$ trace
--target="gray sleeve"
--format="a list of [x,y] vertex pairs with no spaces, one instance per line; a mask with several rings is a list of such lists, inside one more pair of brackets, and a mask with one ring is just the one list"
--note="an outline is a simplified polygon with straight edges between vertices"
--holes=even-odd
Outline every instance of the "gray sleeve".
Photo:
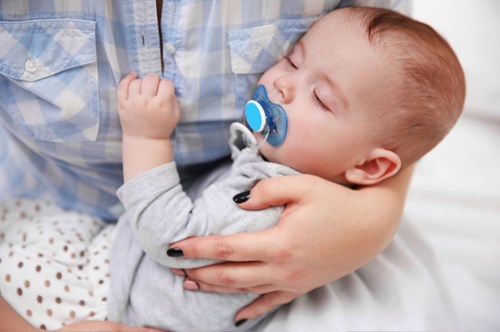
[[248,211],[241,209],[233,202],[232,197],[236,194],[251,188],[258,180],[275,175],[280,172],[276,172],[276,163],[270,169],[266,163],[261,162],[242,166],[236,165],[226,177],[206,188],[194,202],[186,195],[181,186],[175,163],[170,163],[154,169],[139,176],[129,181],[117,191],[118,195],[125,207],[125,222],[130,222],[135,233],[135,237],[146,254],[154,260],[165,266],[179,268],[190,268],[213,264],[213,260],[201,260],[170,258],[165,254],[170,244],[192,236],[202,236],[216,234],[228,234],[242,232],[253,232],[265,229],[277,223],[282,210],[281,206],[258,211]]

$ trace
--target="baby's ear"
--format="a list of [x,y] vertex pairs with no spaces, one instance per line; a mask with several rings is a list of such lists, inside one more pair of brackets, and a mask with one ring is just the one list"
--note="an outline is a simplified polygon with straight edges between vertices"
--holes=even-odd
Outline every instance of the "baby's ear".
[[365,160],[362,161],[345,172],[345,177],[351,184],[366,185],[372,185],[380,182],[396,174],[399,170],[401,166],[401,161],[398,155],[391,151],[381,148],[376,148],[369,153]]

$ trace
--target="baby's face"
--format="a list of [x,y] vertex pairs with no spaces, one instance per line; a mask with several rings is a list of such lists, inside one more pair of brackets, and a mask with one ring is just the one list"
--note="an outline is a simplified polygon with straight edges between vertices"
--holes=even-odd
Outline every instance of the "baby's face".
[[305,173],[317,175],[333,181],[343,182],[343,174],[346,169],[361,162],[368,152],[378,144],[369,136],[377,124],[376,118],[372,115],[377,108],[383,107],[385,87],[383,81],[390,69],[384,55],[371,46],[364,32],[364,28],[344,10],[337,10],[318,21],[299,42],[288,56],[264,73],[259,82],[266,87],[270,100],[283,106],[287,113],[289,122],[287,135],[282,145],[278,147],[274,147],[267,143],[261,147],[262,154],[269,160],[287,165]]

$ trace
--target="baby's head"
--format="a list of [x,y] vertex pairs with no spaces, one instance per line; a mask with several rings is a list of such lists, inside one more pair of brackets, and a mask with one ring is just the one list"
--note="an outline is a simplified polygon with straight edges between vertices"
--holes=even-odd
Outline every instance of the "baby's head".
[[262,154],[271,161],[282,163],[298,170],[344,184],[375,184],[395,174],[401,169],[413,163],[438,144],[454,125],[462,110],[465,96],[465,79],[459,61],[447,42],[428,26],[395,12],[383,9],[358,7],[336,10],[317,21],[293,49],[290,54],[264,73],[259,82],[266,87],[270,100],[281,105],[285,110],[289,120],[288,131],[283,144],[277,147],[265,143],[261,148]]

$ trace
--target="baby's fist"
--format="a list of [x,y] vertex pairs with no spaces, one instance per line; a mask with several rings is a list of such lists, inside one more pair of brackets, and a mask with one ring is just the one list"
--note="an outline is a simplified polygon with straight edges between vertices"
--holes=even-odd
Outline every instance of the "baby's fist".
[[169,139],[179,120],[180,114],[179,105],[175,93],[175,88],[170,80],[161,80],[158,75],[151,73],[147,75],[142,79],[138,79],[135,73],[131,73],[124,78],[120,83],[117,90],[118,104],[118,110],[124,135],[153,139]]

